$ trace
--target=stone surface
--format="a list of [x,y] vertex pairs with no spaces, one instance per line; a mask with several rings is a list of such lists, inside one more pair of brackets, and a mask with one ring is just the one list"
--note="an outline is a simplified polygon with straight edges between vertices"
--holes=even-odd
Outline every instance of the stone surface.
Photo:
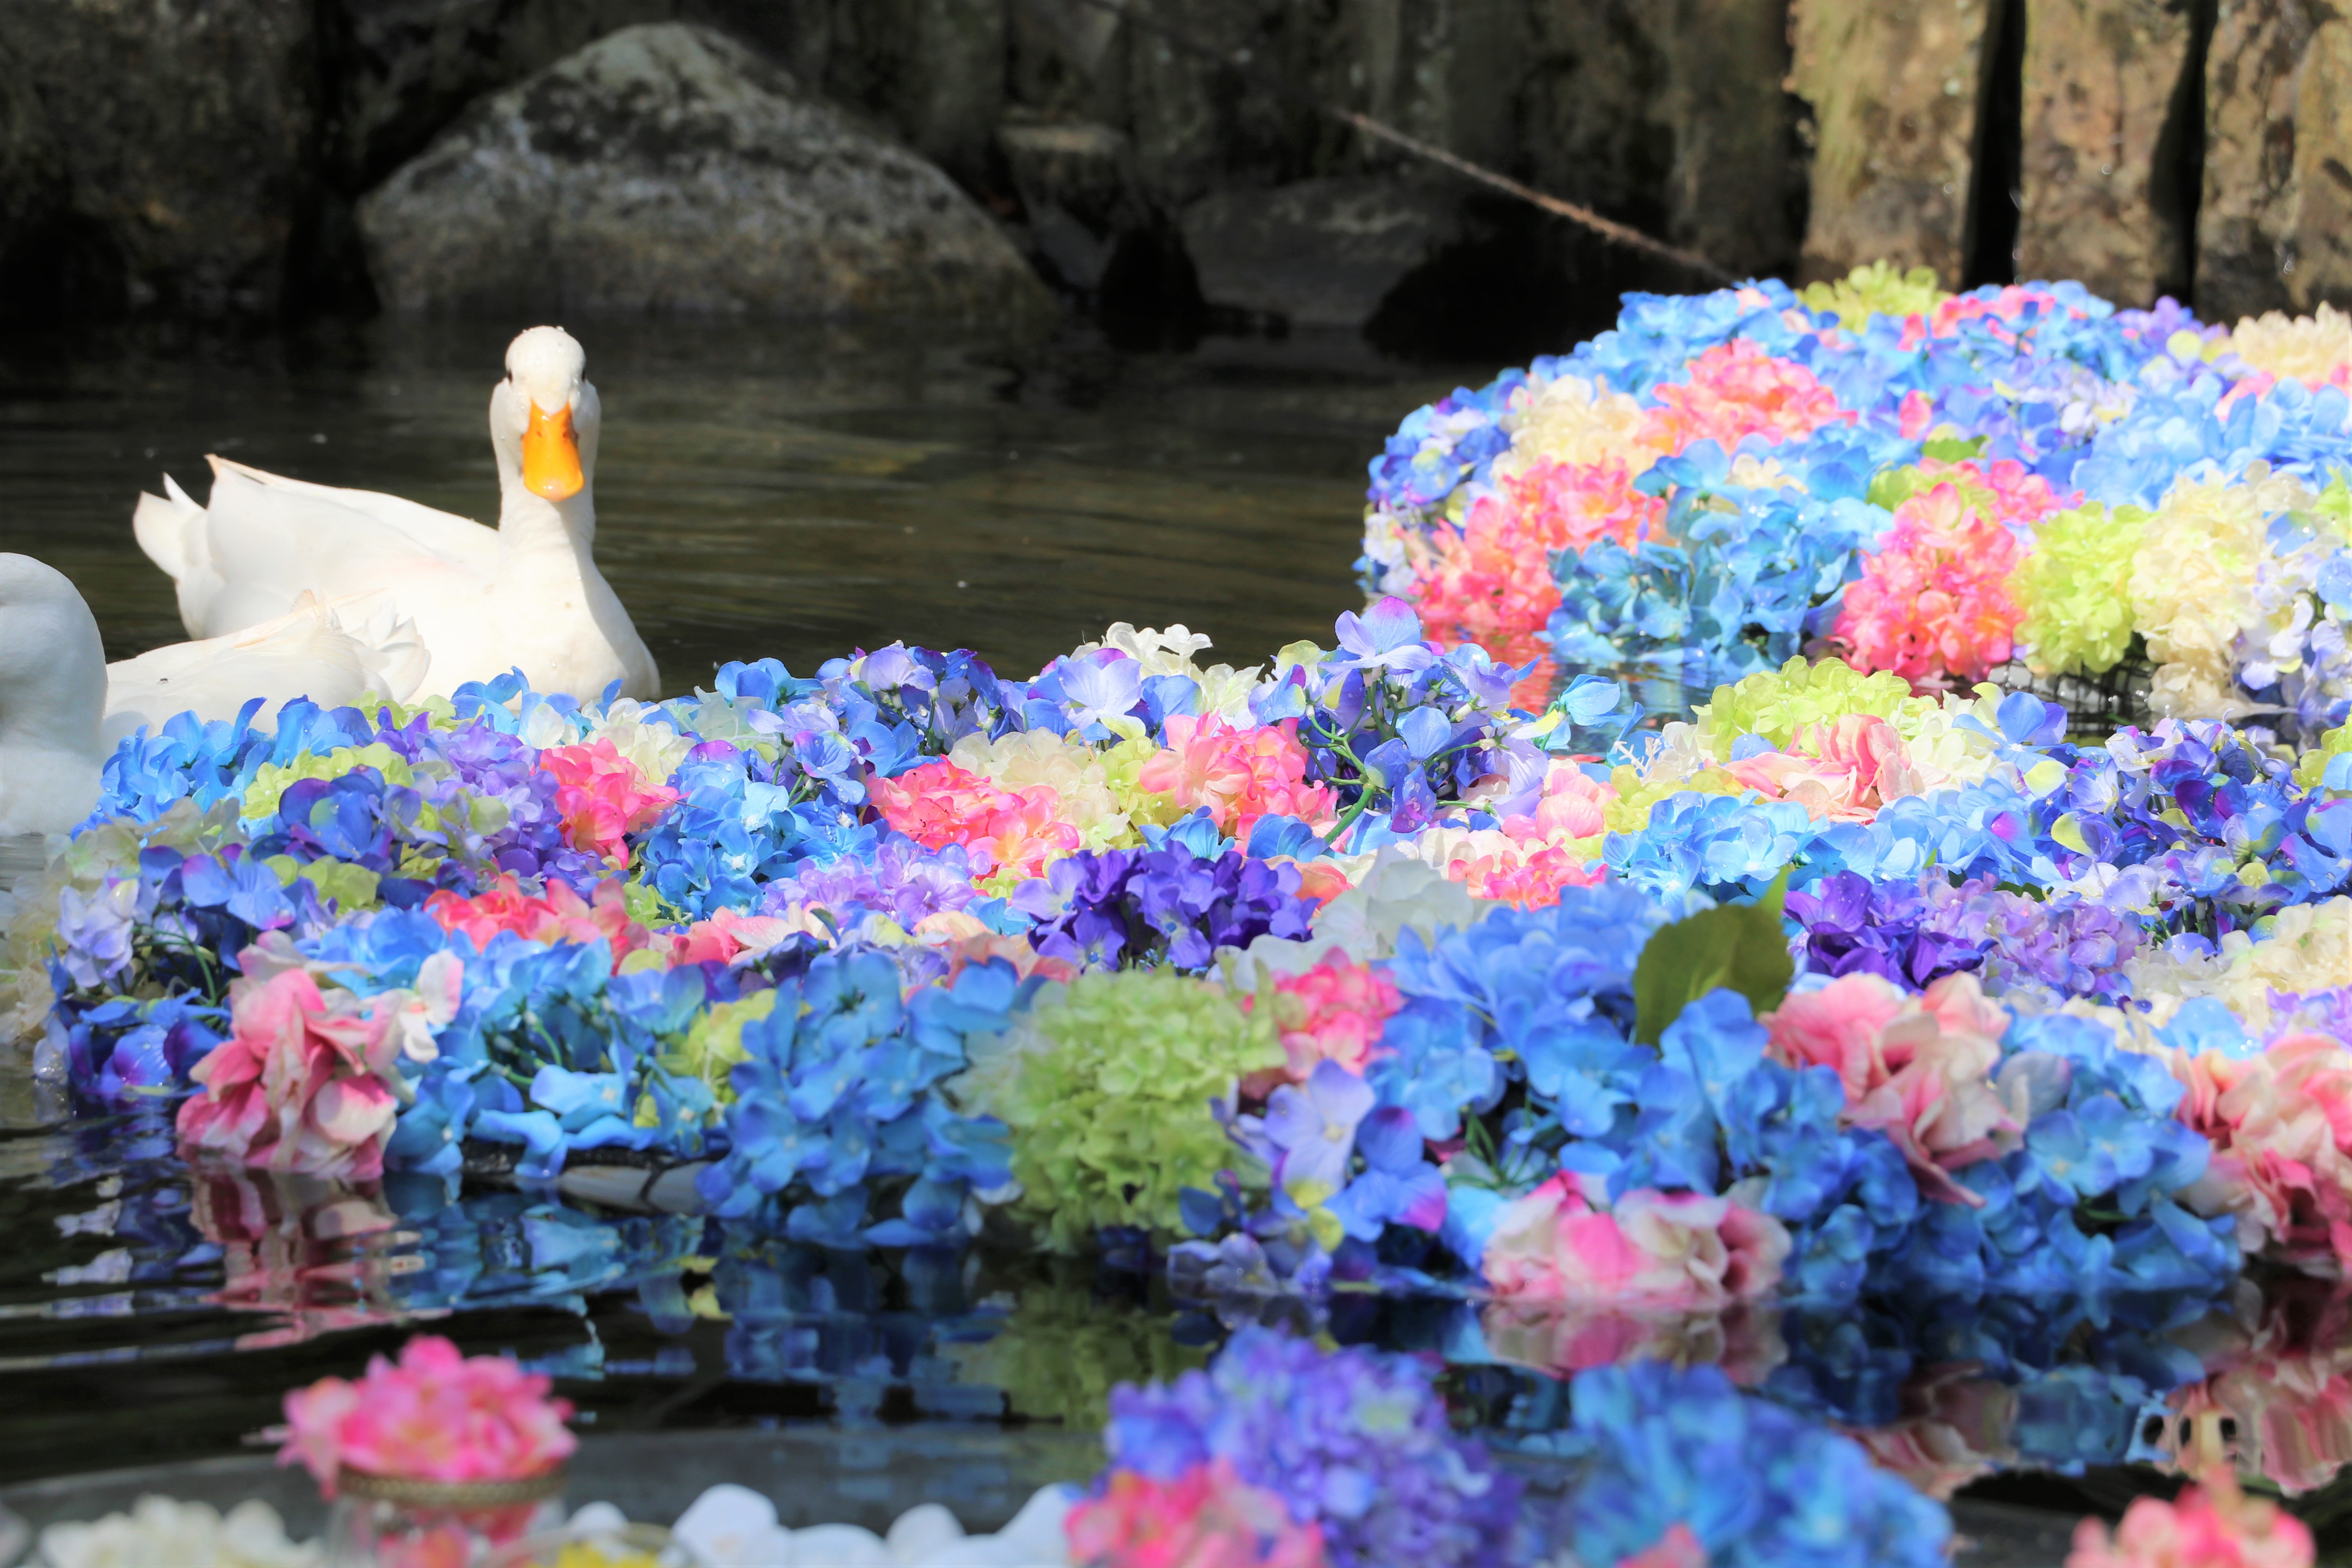
[[2279,307],[2306,311],[2318,302],[2352,300],[2352,19],[2315,0],[2224,0],[2217,10],[2207,69],[2204,185],[2197,234],[2197,300],[2200,314],[2221,322]]
[[2194,78],[2195,0],[2026,0],[2017,269],[2022,279],[2079,279],[2095,292],[2126,305],[2148,305],[2160,292],[2186,293],[2190,246],[2185,154],[2197,132]]
[[313,180],[317,66],[311,0],[0,0],[0,29],[12,86],[0,124],[11,145],[0,153],[0,214],[30,213],[45,233],[55,224],[71,239],[86,303],[94,307],[158,305],[197,315],[275,309],[284,287],[289,242]]
[[1281,318],[1294,326],[1359,326],[1371,319],[1391,289],[1416,268],[1434,259],[1460,236],[1459,193],[1369,175],[1307,181],[1265,190],[1221,192],[1193,204],[1181,215],[1182,236],[1195,268],[1202,296],[1211,306]]
[[786,72],[719,33],[688,24],[628,27],[485,100],[362,202],[359,215],[373,274],[387,306],[404,312],[511,314],[707,312],[784,317],[884,313],[1017,326],[1051,311],[1044,288],[991,220],[932,164],[800,87]]
[[1790,89],[1813,107],[1815,148],[1809,218],[1801,271],[1807,278],[1842,276],[1855,266],[1884,258],[1903,267],[1930,266],[1950,285],[1958,283],[1966,263],[1973,165],[1990,21],[1989,0],[1795,0]]

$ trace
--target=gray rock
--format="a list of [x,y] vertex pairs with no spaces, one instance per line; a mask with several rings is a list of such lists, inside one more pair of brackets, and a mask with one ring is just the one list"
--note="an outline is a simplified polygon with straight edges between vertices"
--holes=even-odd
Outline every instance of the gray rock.
[[2221,322],[2279,307],[2306,311],[2322,300],[2340,301],[2352,295],[2352,19],[2316,0],[2224,0],[2217,14],[2207,65],[2205,164],[2197,237],[2197,300],[2201,315]]
[[1264,190],[1224,191],[1206,197],[1185,209],[1181,221],[1184,243],[1196,269],[1202,296],[1210,305],[1282,318],[1295,326],[1360,326],[1370,319],[1394,286],[1462,237],[1459,193],[1374,177],[1339,177],[1302,182]]
[[2187,193],[2179,188],[2180,142],[2197,135],[2189,76],[2194,25],[2193,0],[2023,0],[2027,7],[2022,79],[2023,115],[2017,264],[2020,278],[2078,279],[2095,292],[2129,306],[2150,304],[2160,291],[2185,292],[2189,247]]
[[997,227],[936,167],[800,87],[791,76],[719,33],[684,23],[627,27],[486,100],[361,203],[360,222],[375,282],[388,307],[407,313],[531,315],[672,312],[796,316],[898,315],[1019,326],[1045,319],[1051,298]]
[[165,306],[194,314],[272,310],[280,300],[295,214],[313,183],[318,71],[311,0],[0,0],[0,32],[12,86],[0,110],[2,215],[18,222],[63,223],[73,233],[87,284],[100,272],[114,304]]
[[1814,109],[1816,144],[1809,221],[1801,271],[1807,278],[1841,277],[1856,266],[1883,258],[1904,268],[1926,265],[1956,286],[1965,266],[1970,188],[1988,50],[1990,0],[1937,0],[1933,4],[1894,4],[1887,0],[1796,0],[1790,87]]

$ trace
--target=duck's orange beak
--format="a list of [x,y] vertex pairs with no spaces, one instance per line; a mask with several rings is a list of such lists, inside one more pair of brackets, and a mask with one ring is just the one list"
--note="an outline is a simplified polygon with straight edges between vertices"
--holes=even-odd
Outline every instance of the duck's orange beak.
[[527,488],[551,501],[562,501],[578,493],[585,484],[568,405],[550,412],[531,404],[530,421],[522,440],[522,476]]

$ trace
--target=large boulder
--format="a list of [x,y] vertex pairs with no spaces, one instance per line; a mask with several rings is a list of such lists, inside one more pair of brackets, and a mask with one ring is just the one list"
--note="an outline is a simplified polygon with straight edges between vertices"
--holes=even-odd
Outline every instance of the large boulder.
[[1011,325],[1041,321],[1053,308],[1045,289],[993,223],[935,166],[800,86],[789,74],[722,35],[693,25],[662,24],[626,27],[484,101],[362,202],[359,217],[372,273],[386,306],[404,313],[526,315],[668,312],[800,316],[896,315]]
[[1221,191],[1190,205],[1181,216],[1182,237],[1197,275],[1202,298],[1212,306],[1279,318],[1294,326],[1361,326],[1371,319],[1394,287],[1462,237],[1460,194],[1376,176],[1316,179],[1268,189]]
[[2149,304],[2159,292],[2186,292],[2190,242],[2187,226],[2194,195],[2184,186],[2185,156],[2198,133],[2192,74],[2193,0],[2026,0],[2020,212],[2016,262],[2019,277],[2078,279],[2095,292],[2126,304]]
[[[0,100],[0,206],[10,272],[21,280],[48,259],[71,258],[70,275],[46,279],[95,309],[151,306],[200,315],[275,310],[284,291],[289,242],[312,181],[319,76],[311,0],[0,0],[0,65],[11,80]],[[45,298],[19,302],[44,310],[58,301]]]
[[2322,300],[2339,302],[2352,297],[2352,19],[2315,0],[2233,0],[2218,13],[2208,57],[2203,195],[2198,219],[2197,300],[2201,315],[2221,322],[2277,307],[2306,311]]
[[1815,150],[1810,213],[1801,272],[1808,278],[1836,277],[1874,259],[1932,268],[1949,284],[1958,284],[1965,268],[1975,149],[1985,93],[1990,0],[1937,0],[1934,4],[1869,0],[1796,0],[1790,88],[1814,109]]

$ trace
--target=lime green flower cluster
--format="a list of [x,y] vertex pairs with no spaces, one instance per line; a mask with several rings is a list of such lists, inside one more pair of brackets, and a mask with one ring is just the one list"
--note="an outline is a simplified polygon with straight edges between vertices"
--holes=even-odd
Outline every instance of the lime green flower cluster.
[[2296,782],[2306,788],[2318,789],[2327,766],[2335,758],[2352,753],[2352,722],[2324,733],[2316,746],[2305,752],[2297,762],[2294,776]]
[[1834,721],[1851,714],[1868,714],[1896,721],[1908,707],[1934,708],[1935,703],[1914,698],[1907,681],[1887,670],[1864,675],[1838,658],[1811,663],[1796,657],[1776,672],[1760,672],[1715,690],[1712,701],[1693,710],[1699,741],[1714,757],[1727,761],[1734,742],[1747,733],[1761,736],[1777,748],[1785,748],[1805,724]]
[[[755,992],[731,1002],[721,1003],[695,1017],[682,1041],[658,1059],[661,1067],[677,1077],[699,1079],[710,1088],[716,1103],[724,1106],[736,1098],[731,1083],[732,1067],[750,1058],[740,1040],[745,1024],[768,1018],[772,1013],[778,994],[772,989]],[[651,1096],[638,1108],[638,1125],[654,1125]]]
[[2023,613],[2016,633],[2036,674],[2098,674],[2113,668],[2126,654],[2136,626],[2128,591],[2133,563],[2152,515],[2141,508],[2091,503],[2052,515],[2036,526],[2036,542],[2010,578],[2010,592]]
[[1838,282],[1815,282],[1801,291],[1801,298],[1809,310],[1834,312],[1845,327],[1858,330],[1877,313],[1898,317],[1927,313],[1948,297],[1933,268],[1919,266],[1902,272],[1883,259],[1856,268]]
[[243,816],[252,822],[275,816],[284,790],[304,779],[337,780],[364,766],[375,769],[390,786],[410,786],[415,782],[409,762],[381,742],[357,748],[339,746],[323,754],[303,752],[289,764],[261,763],[243,799]]
[[1943,485],[1950,485],[1959,492],[1967,504],[1985,517],[1998,516],[1998,498],[1990,488],[1970,481],[1963,470],[1950,469],[1933,471],[1916,465],[1886,469],[1873,478],[1866,496],[1870,503],[1892,512],[1906,501]]
[[1267,1013],[1247,1014],[1221,987],[1162,970],[1082,974],[1055,1001],[1039,1003],[1004,1056],[985,1057],[959,1089],[1013,1129],[1013,1173],[1024,1190],[1022,1209],[1049,1226],[1055,1247],[1073,1251],[1105,1226],[1139,1226],[1167,1233],[1178,1226],[1181,1189],[1213,1187],[1216,1172],[1247,1163],[1213,1112],[1213,1103],[1233,1099],[1242,1075],[1284,1065],[1286,1057]]

